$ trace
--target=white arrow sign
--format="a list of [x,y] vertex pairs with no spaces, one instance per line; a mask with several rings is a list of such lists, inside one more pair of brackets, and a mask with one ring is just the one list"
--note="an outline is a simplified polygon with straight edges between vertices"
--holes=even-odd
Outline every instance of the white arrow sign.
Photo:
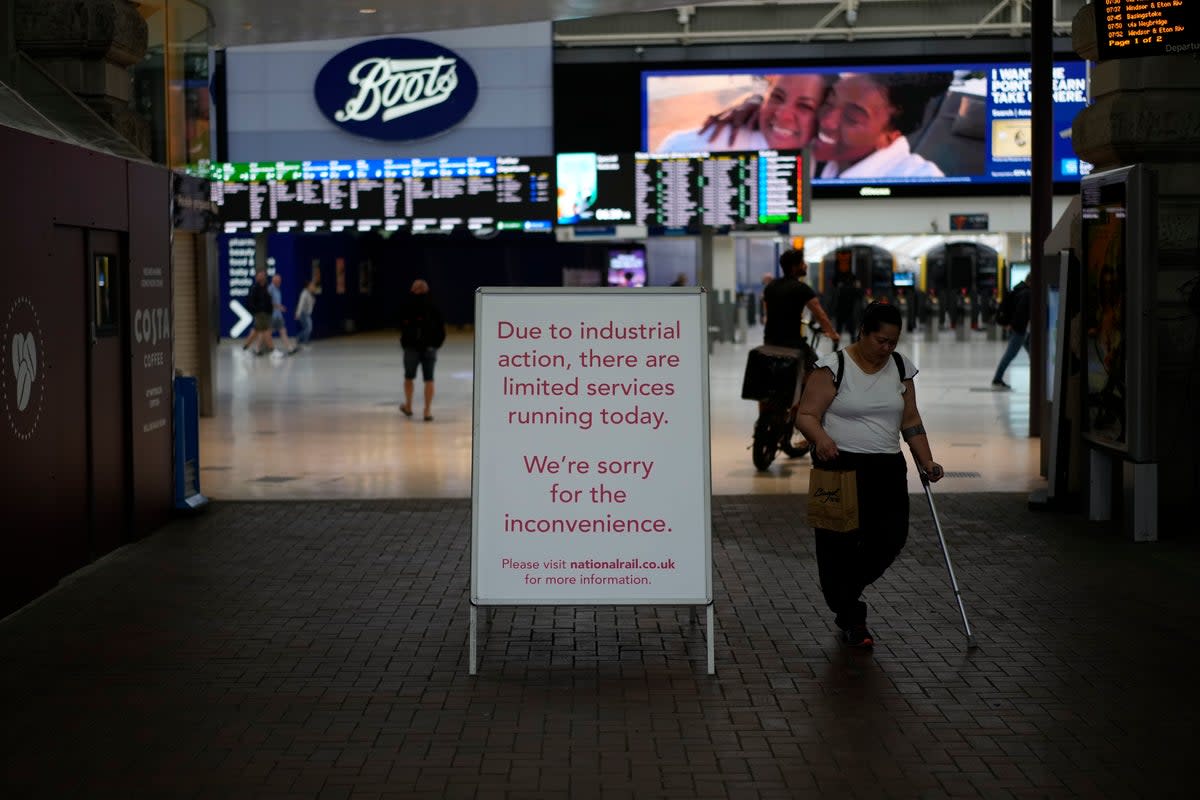
[[237,339],[249,326],[253,320],[253,315],[245,309],[243,305],[237,300],[230,300],[229,307],[235,314],[238,318],[238,322],[230,329],[230,336]]

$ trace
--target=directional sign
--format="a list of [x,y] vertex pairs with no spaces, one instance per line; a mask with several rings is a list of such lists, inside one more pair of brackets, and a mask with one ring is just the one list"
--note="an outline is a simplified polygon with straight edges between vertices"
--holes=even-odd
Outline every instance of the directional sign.
[[237,338],[249,327],[253,320],[253,315],[245,309],[243,305],[236,299],[231,299],[229,303],[230,310],[234,312],[238,319],[237,323],[230,329],[230,337]]

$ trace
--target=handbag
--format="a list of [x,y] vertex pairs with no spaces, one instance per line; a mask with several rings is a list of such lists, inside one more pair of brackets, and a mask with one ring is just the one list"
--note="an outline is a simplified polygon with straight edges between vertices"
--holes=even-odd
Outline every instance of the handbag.
[[852,531],[859,528],[859,513],[856,474],[855,470],[834,470],[822,469],[814,466],[810,473],[807,507],[808,521],[812,527],[842,532]]

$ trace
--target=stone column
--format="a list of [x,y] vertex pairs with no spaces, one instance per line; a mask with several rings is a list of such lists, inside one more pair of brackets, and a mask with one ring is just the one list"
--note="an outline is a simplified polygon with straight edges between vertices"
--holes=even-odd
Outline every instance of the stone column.
[[[1192,55],[1167,55],[1096,62],[1091,75],[1092,104],[1076,116],[1072,131],[1074,150],[1099,171],[1140,163],[1148,165],[1156,174],[1158,202],[1157,263],[1135,266],[1154,270],[1156,309],[1126,309],[1127,316],[1153,311],[1157,339],[1156,402],[1159,508],[1164,512],[1179,509],[1200,491],[1198,456],[1200,437],[1195,411],[1200,401],[1197,354],[1200,325],[1200,197],[1200,60]],[[1073,49],[1082,57],[1094,61],[1098,56],[1094,4],[1083,5],[1072,22]],[[1082,253],[1078,229],[1071,242],[1077,253]]]
[[149,124],[136,114],[130,105],[132,83],[129,68],[144,57],[148,44],[148,26],[131,0],[15,0],[14,21],[16,46],[56,80],[85,103],[143,153],[151,152]]

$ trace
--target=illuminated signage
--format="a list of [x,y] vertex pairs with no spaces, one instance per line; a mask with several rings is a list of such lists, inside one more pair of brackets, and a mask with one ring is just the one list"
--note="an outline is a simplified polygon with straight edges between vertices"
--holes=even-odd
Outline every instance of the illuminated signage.
[[402,159],[257,163],[219,163],[208,166],[213,197],[225,233],[410,231],[416,233],[448,232],[460,229],[480,231],[486,229],[546,232],[552,229],[554,177],[552,157],[472,156]]
[[1100,60],[1184,53],[1200,53],[1200,22],[1197,18],[1198,0],[1095,0],[1097,43]]
[[349,48],[331,58],[319,72],[314,88],[316,102],[323,114],[334,124],[355,135],[389,141],[421,139],[442,133],[461,122],[473,108],[478,95],[478,82],[474,72],[464,59],[452,51],[434,43],[416,39],[390,38],[365,42]]
[[[938,64],[872,65],[855,64],[691,70],[659,70],[642,72],[641,145],[650,152],[665,153],[701,148],[706,150],[809,149],[814,166],[812,184],[821,190],[870,196],[876,187],[939,187],[1029,183],[1032,165],[1032,66],[1021,62],[942,63]],[[1069,138],[1074,117],[1088,103],[1086,65],[1081,61],[1063,61],[1052,66],[1054,182],[1077,182],[1092,166],[1078,159]],[[864,140],[853,137],[835,100],[851,96],[865,85],[888,94],[897,110],[888,121],[901,136]],[[706,118],[722,109],[739,108],[745,121],[713,139]]]
[[752,152],[698,152],[678,154],[633,153],[601,154],[590,152],[557,154],[557,220],[560,225],[602,225],[615,222],[649,226],[653,232],[684,232],[701,228],[751,229],[811,220],[809,201],[810,177],[803,153],[768,150]]

